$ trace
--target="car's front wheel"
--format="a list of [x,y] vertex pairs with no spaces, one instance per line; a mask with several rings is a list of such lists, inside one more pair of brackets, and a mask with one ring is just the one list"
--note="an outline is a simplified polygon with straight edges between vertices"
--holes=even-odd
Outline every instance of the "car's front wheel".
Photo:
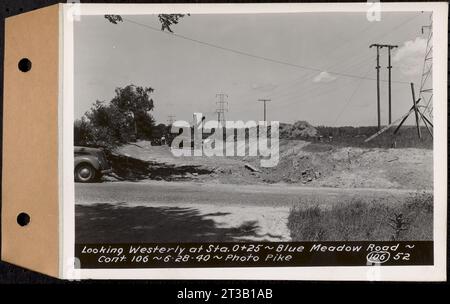
[[76,167],[75,172],[75,179],[78,183],[79,182],[87,183],[95,181],[97,178],[97,172],[94,167],[93,167],[89,164],[81,164]]

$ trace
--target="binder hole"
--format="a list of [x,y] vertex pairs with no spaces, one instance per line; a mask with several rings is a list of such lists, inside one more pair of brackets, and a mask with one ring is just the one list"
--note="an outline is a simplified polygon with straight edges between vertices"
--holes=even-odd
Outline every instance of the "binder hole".
[[24,58],[19,61],[18,66],[19,70],[25,73],[26,72],[30,71],[32,67],[32,65],[31,61],[27,58]]
[[23,227],[29,224],[30,220],[30,216],[26,213],[21,212],[17,217],[17,223],[21,226]]

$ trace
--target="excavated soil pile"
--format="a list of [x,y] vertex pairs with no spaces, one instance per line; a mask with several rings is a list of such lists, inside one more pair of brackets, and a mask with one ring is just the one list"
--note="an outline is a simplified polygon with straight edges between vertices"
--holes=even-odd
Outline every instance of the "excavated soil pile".
[[280,126],[280,138],[285,139],[298,139],[316,137],[320,135],[317,129],[307,122],[305,121],[298,121],[293,124],[287,124],[281,123]]
[[303,141],[283,140],[280,143],[280,160],[278,166],[271,168],[262,168],[261,178],[264,182],[273,183],[281,182],[317,186],[339,187],[350,188],[358,187],[369,188],[433,189],[433,159],[431,150],[410,148],[406,149],[383,149],[375,148],[367,149],[348,147],[340,148],[325,144],[316,144]]

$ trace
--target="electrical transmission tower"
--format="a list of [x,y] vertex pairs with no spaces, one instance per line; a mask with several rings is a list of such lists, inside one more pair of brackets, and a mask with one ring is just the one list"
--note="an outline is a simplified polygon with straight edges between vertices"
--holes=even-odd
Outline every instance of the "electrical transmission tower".
[[173,124],[175,120],[175,115],[168,115],[168,117],[167,122],[169,126]]
[[433,137],[432,108],[433,108],[432,101],[433,97],[432,82],[432,21],[429,25],[422,27],[422,34],[424,34],[424,28],[429,30],[422,72],[419,93],[419,98],[416,98],[414,84],[411,82],[412,106],[408,112],[376,133],[365,140],[365,142],[368,142],[387,130],[394,125],[398,123],[398,125],[393,134],[395,135],[410,115],[414,112],[418,137],[421,138],[420,120],[422,120],[431,137]]
[[217,119],[218,123],[222,126],[225,126],[225,112],[229,111],[228,110],[228,103],[226,99],[228,98],[228,95],[223,93],[218,93],[220,94],[216,94],[216,98],[218,98],[217,102],[216,100],[217,108],[216,112],[217,114]]
[[[426,48],[424,61],[423,66],[421,79],[419,93],[419,97],[421,98],[422,104],[418,106],[423,109],[423,114],[428,117],[429,120],[432,121],[433,103],[433,96],[432,73],[432,52],[433,48],[432,43],[432,15],[430,15],[430,25],[422,26],[422,34],[425,34],[425,30],[428,30],[428,35]],[[425,125],[429,124],[425,118],[424,121]],[[428,126],[428,127],[432,127],[432,124]]]

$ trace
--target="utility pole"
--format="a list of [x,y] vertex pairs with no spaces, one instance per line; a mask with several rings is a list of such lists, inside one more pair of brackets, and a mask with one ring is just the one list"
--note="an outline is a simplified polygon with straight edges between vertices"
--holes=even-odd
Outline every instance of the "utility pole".
[[391,62],[391,49],[399,47],[396,45],[385,45],[381,47],[387,47],[388,49],[388,67],[387,67],[389,72],[388,75],[388,106],[389,114],[388,123],[391,124],[392,122],[392,114],[391,107],[392,109],[391,102],[391,71],[392,67]]
[[379,50],[383,48],[388,48],[388,85],[388,124],[392,124],[392,114],[391,91],[391,71],[392,67],[391,62],[391,50],[398,47],[397,45],[381,44],[372,44],[369,48],[376,47],[377,49],[377,67],[376,65],[377,73],[377,105],[378,127],[379,131],[381,127],[380,110],[380,63],[379,58],[380,60],[380,55]]
[[216,109],[217,115],[217,120],[220,126],[225,126],[225,112],[228,111],[228,103],[226,100],[227,97],[228,99],[228,95],[223,93],[218,93],[220,94],[216,94],[216,98],[218,98],[217,103],[216,101],[217,107],[217,111]]
[[372,44],[371,43],[370,48],[375,47],[377,48],[377,64],[376,68],[377,72],[377,119],[378,129],[379,131],[381,127],[380,114],[380,68],[379,57],[380,59],[379,51],[382,46],[383,45],[377,44]]
[[270,102],[272,100],[270,99],[258,99],[258,101],[263,102],[264,106],[264,119],[265,123],[267,121],[266,116],[266,102]]

